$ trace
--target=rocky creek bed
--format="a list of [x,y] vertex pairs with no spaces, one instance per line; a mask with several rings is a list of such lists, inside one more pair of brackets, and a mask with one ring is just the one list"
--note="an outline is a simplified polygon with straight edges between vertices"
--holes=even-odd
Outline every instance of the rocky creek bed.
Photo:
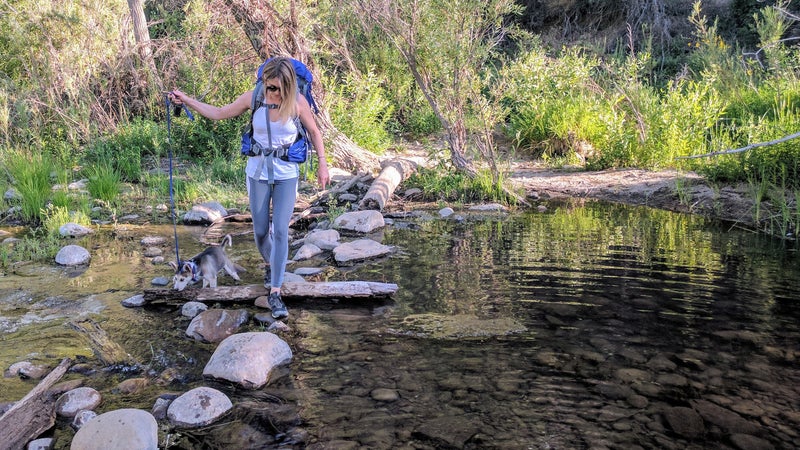
[[[636,349],[647,337],[607,334],[605,329],[619,320],[638,320],[662,307],[644,296],[635,300],[636,312],[625,311],[612,299],[597,295],[578,304],[540,304],[533,321],[525,323],[475,312],[457,315],[432,312],[406,315],[402,322],[376,327],[375,320],[391,313],[391,306],[343,307],[317,314],[312,310],[299,312],[290,325],[270,320],[267,310],[247,306],[243,308],[188,303],[173,313],[181,331],[215,355],[227,338],[258,340],[261,344],[218,369],[208,369],[205,361],[192,363],[203,368],[201,380],[177,367],[137,368],[133,361],[108,359],[109,371],[92,359],[70,362],[69,380],[46,391],[54,409],[57,429],[28,448],[66,448],[77,439],[80,448],[113,448],[125,436],[123,448],[156,448],[597,448],[708,448],[766,449],[800,447],[798,400],[797,345],[766,340],[761,334],[735,329],[714,330],[707,339],[718,346],[658,351]],[[604,174],[559,173],[519,167],[512,178],[523,185],[534,205],[548,207],[550,198],[569,197],[592,198],[695,212],[745,224],[753,209],[742,190],[726,200],[698,178],[690,184],[709,195],[708,209],[680,200],[674,182],[686,174],[620,171]],[[330,429],[305,422],[306,408],[335,396],[342,410],[340,418],[327,412]],[[27,360],[6,369],[6,375],[26,378],[31,387],[54,367]],[[535,330],[541,339],[550,334],[563,340],[561,344],[534,345],[482,346],[486,339],[506,344]],[[476,219],[463,212],[431,211],[413,217],[448,215],[452,220],[491,220],[492,214],[505,214],[500,207],[484,204]],[[151,404],[102,412],[103,397],[152,398]],[[323,373],[296,360],[310,355],[335,357],[340,370]],[[516,353],[516,358],[503,357],[504,367],[487,367],[487,349]],[[391,226],[414,228],[415,221],[396,211],[386,213]],[[462,361],[458,371],[436,367],[442,355]],[[323,392],[312,389],[316,377],[330,377]],[[247,374],[232,369],[259,361]],[[104,390],[90,388],[102,373]],[[364,353],[365,343],[378,349],[377,355]],[[479,403],[493,404],[490,417]],[[286,365],[291,363],[299,373],[290,376]],[[310,276],[330,276],[330,270],[324,269]],[[142,253],[157,245],[138,244]],[[427,404],[426,417],[414,417]],[[108,373],[119,380],[110,384]]]

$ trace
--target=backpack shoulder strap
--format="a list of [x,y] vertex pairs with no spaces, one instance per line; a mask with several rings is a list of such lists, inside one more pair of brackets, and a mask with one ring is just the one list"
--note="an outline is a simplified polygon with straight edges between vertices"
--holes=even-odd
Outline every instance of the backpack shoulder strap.
[[253,92],[251,103],[251,112],[254,113],[257,108],[263,105],[264,96],[263,81],[259,79],[256,82],[254,87]]

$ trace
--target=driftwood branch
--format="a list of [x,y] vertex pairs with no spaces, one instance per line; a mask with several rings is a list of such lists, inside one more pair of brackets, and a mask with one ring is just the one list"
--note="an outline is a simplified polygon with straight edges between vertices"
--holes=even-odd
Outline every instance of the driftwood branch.
[[69,321],[69,326],[80,333],[86,336],[89,341],[94,354],[105,366],[124,365],[138,365],[133,357],[126,352],[121,346],[110,338],[106,332],[94,321],[90,319],[77,320]]
[[[283,298],[307,298],[330,299],[386,297],[393,295],[398,289],[397,284],[360,281],[342,281],[340,282],[287,282],[282,285],[281,292]],[[268,294],[267,289],[260,285],[246,285],[242,286],[225,286],[214,288],[194,288],[178,291],[168,288],[148,289],[144,291],[143,295],[145,303],[150,304],[158,303],[177,304],[192,300],[203,302],[211,301],[216,302],[231,302],[252,300]]]
[[696,155],[676,157],[676,159],[690,159],[728,154],[732,154],[744,152],[756,148],[778,144],[795,138],[800,137],[800,132],[799,132],[782,138],[770,141],[751,144],[740,148],[722,151],[717,151],[700,155]]
[[64,358],[58,366],[52,371],[31,391],[0,417],[0,446],[11,449],[22,448],[31,440],[37,437],[50,428],[55,424],[55,400],[48,390],[63,376],[70,366],[72,361],[68,358]]

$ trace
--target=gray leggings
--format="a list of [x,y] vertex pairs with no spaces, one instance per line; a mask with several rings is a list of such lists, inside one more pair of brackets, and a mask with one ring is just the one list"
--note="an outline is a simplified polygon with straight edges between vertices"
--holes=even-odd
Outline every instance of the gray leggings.
[[[277,180],[271,185],[265,180],[258,180],[248,177],[248,188],[255,240],[256,245],[265,261],[269,266],[271,277],[270,286],[274,288],[280,288],[283,282],[286,265],[288,258],[288,236],[289,222],[294,209],[297,191],[297,178],[282,180]],[[270,228],[270,201],[272,205],[272,225]]]

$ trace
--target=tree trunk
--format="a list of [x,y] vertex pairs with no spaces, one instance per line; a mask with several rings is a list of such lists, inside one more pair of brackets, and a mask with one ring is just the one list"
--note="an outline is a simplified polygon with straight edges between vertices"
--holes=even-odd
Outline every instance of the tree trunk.
[[[289,55],[305,63],[315,75],[314,64],[308,53],[307,47],[298,30],[296,0],[290,0],[288,16],[283,16],[266,0],[225,0],[236,20],[242,27],[248,39],[256,52],[262,58],[278,55]],[[354,172],[376,172],[380,169],[378,157],[359,146],[336,128],[324,106],[324,92],[319,90],[320,83],[314,83],[314,94],[321,112],[316,117],[317,123],[323,135],[327,136],[329,154],[335,166]]]
[[359,209],[369,209],[381,211],[390,199],[397,187],[415,171],[417,166],[415,162],[405,159],[397,158],[383,163],[383,169],[380,174],[372,183],[359,205]]
[[160,77],[154,61],[149,32],[143,6],[144,0],[127,0],[132,20],[135,39],[139,50],[139,55],[149,70],[152,78],[159,89],[163,89],[163,83]]

